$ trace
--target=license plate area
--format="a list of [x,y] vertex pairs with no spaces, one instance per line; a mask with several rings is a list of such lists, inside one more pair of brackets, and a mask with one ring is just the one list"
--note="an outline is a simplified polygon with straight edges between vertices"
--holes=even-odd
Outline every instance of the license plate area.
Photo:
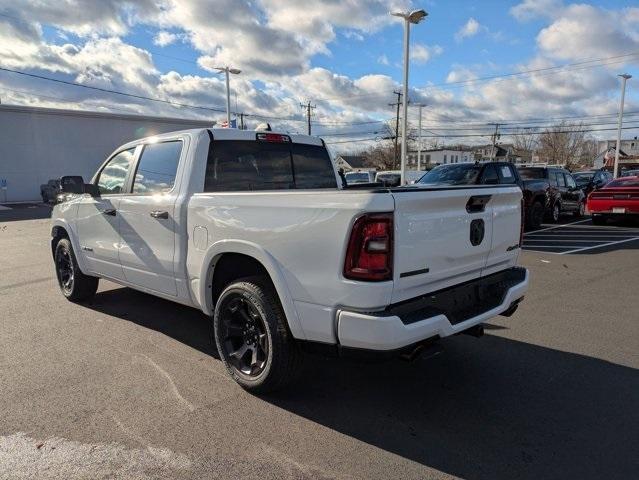
[[622,213],[620,214],[626,213],[626,208],[620,207],[613,207],[612,210],[613,213]]

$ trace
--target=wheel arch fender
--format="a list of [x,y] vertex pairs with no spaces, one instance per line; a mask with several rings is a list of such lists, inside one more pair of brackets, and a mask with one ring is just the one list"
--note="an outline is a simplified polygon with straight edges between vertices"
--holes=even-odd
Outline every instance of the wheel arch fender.
[[282,306],[291,332],[295,338],[302,339],[306,338],[296,309],[286,281],[278,262],[267,250],[255,243],[243,240],[233,240],[225,239],[214,243],[209,247],[204,256],[199,278],[198,295],[201,308],[206,315],[213,315],[212,284],[216,263],[224,254],[232,253],[245,255],[252,258],[261,264],[269,275]]
[[61,218],[56,218],[51,221],[52,252],[55,256],[54,243],[58,238],[66,236],[71,242],[77,263],[80,269],[84,274],[88,273],[87,265],[75,231],[67,221]]

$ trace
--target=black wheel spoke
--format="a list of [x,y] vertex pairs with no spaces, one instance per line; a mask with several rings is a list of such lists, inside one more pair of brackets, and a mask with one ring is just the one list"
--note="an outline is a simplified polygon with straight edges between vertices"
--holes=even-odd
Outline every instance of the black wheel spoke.
[[268,342],[266,326],[258,308],[247,299],[239,294],[233,294],[222,301],[226,302],[220,307],[220,333],[223,339],[222,345],[230,366],[240,374],[251,377],[255,377],[261,374],[265,368],[268,355]]

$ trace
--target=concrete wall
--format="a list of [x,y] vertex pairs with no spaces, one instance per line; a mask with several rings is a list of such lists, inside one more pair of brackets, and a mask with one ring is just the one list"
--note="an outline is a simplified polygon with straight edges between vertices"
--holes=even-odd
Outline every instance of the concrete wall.
[[143,137],[161,133],[192,128],[210,127],[213,122],[194,120],[114,114],[0,105],[0,202],[40,201],[40,185],[63,175],[81,175],[88,182],[99,166],[115,148],[129,141]]

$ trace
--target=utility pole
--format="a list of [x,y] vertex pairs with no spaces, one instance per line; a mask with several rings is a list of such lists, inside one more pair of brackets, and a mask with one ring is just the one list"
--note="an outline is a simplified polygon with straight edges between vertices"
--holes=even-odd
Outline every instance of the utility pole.
[[310,99],[306,104],[300,103],[300,106],[306,110],[307,122],[307,134],[311,136],[311,110],[316,108],[316,106],[311,104]]
[[496,161],[496,147],[497,141],[500,137],[499,130],[499,126],[502,124],[496,123],[492,124],[488,124],[490,125],[494,125],[495,129],[495,131],[493,135],[492,136],[492,142],[491,161]]
[[244,113],[240,113],[240,129],[242,130],[246,129],[244,127],[244,118],[245,114]]
[[394,141],[394,167],[397,163],[399,154],[398,149],[399,124],[399,117],[401,102],[401,98],[404,94],[400,91],[393,91],[394,94],[397,95],[397,102],[389,104],[389,106],[396,106],[396,119]]
[[632,78],[632,76],[628,74],[622,74],[618,76],[622,78],[622,85],[620,105],[619,115],[618,119],[617,140],[616,139],[615,157],[613,173],[613,178],[617,178],[618,174],[619,166],[619,154],[621,146],[621,132],[623,120],[624,103],[625,97],[626,83],[628,79]]
[[422,112],[423,104],[418,105],[419,109],[418,130],[417,163],[417,170],[421,172],[421,161],[422,139]]

